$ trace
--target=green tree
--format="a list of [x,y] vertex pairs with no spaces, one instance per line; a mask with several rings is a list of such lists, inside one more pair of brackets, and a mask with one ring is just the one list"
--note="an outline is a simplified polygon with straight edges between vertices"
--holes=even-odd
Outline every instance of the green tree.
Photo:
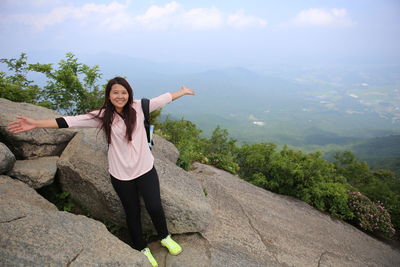
[[[104,96],[103,90],[97,83],[101,76],[98,66],[90,67],[77,61],[79,60],[71,53],[66,53],[66,59],[59,62],[58,69],[53,69],[53,64],[27,64],[27,57],[26,53],[22,53],[18,59],[1,59],[0,62],[6,64],[11,74],[9,75],[0,71],[0,96],[16,102],[25,102],[39,105],[54,109],[62,113],[70,115],[85,113],[101,106]],[[47,84],[44,88],[40,88],[27,78],[28,73],[33,71],[44,74],[47,78]]]
[[40,88],[32,83],[34,81],[28,80],[27,75],[30,70],[29,64],[27,62],[27,56],[25,53],[21,53],[20,57],[17,59],[0,59],[0,62],[6,64],[8,69],[12,73],[9,75],[3,72],[0,72],[0,97],[8,99],[15,102],[24,102],[34,104],[40,104],[39,100],[39,96]]
[[225,170],[235,174],[238,170],[239,166],[236,162],[235,156],[237,149],[236,144],[236,140],[229,138],[229,134],[227,130],[217,126],[214,130],[210,139],[208,139],[204,148],[204,154],[208,157],[209,163],[217,167]]
[[47,84],[43,89],[42,92],[44,98],[51,102],[53,108],[62,113],[73,115],[85,113],[96,108],[100,107],[104,99],[104,92],[103,88],[100,88],[97,82],[101,77],[99,66],[90,67],[85,64],[79,63],[77,58],[71,53],[67,53],[66,58],[60,61],[57,69],[53,69],[52,64],[31,64],[30,69],[37,72],[45,74],[48,79]]

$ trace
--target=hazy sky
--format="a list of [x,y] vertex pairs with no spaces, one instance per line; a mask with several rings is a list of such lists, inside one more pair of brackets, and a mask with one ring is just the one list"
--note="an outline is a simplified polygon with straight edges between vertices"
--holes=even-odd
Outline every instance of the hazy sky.
[[349,64],[391,64],[400,62],[400,0],[279,0],[222,0],[218,1],[160,0],[103,1],[86,0],[82,1],[54,0],[0,0],[0,58],[16,57],[22,52],[32,53],[50,51],[66,52],[70,51],[78,55],[82,54],[106,52],[132,56],[150,60],[199,63],[220,66],[228,65],[249,67],[254,66],[270,66],[274,64],[330,64],[334,63]]

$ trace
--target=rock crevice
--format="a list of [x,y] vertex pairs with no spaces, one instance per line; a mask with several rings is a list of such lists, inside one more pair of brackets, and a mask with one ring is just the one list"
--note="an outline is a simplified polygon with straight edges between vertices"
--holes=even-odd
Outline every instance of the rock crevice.
[[0,223],[9,223],[22,219],[26,218],[28,216],[18,216],[18,217],[8,220],[0,220]]

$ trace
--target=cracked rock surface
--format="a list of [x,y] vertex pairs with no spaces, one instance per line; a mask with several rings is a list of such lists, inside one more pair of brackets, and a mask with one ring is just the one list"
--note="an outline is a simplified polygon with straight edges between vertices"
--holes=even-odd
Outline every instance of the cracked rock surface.
[[106,227],[101,223],[83,216],[74,215],[70,213],[58,211],[56,207],[43,198],[25,184],[6,176],[0,176],[0,266],[148,266],[148,261],[142,253],[134,250],[107,231]]
[[194,172],[207,194],[207,198],[214,213],[213,219],[206,231],[201,233],[207,243],[209,266],[400,266],[400,251],[382,242],[377,240],[346,223],[332,218],[303,202],[293,198],[272,193],[252,185],[224,171],[202,164],[196,164]]

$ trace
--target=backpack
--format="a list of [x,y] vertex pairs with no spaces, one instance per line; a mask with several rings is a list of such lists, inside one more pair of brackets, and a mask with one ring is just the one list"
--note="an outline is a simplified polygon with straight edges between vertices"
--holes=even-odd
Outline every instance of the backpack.
[[149,148],[152,149],[153,144],[154,146],[153,137],[154,125],[150,125],[150,115],[149,108],[150,100],[145,98],[144,97],[141,101],[142,108],[144,115],[144,124],[146,132]]

